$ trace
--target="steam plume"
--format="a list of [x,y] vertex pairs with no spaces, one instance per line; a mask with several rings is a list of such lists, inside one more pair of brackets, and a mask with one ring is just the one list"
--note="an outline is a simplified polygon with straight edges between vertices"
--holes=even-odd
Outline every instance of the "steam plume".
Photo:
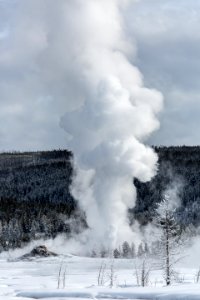
[[1,6],[9,8],[6,13],[8,22],[1,35],[0,56],[0,68],[4,70],[0,86],[0,95],[3,103],[9,104],[8,109],[2,105],[2,114],[9,113],[17,125],[14,129],[16,138],[18,132],[23,133],[15,140],[21,140],[24,136],[32,140],[28,145],[25,137],[25,145],[31,147],[33,141],[38,140],[38,135],[32,135],[33,128],[30,124],[37,124],[37,131],[40,132],[41,145],[45,144],[45,133],[43,139],[43,130],[45,126],[53,132],[58,124],[59,116],[66,112],[60,123],[68,134],[67,147],[72,149],[76,158],[77,172],[73,187],[73,193],[86,213],[88,224],[90,228],[89,233],[90,242],[97,241],[98,245],[108,245],[112,247],[122,240],[132,238],[132,232],[128,224],[127,215],[127,209],[134,206],[135,191],[132,181],[134,176],[143,181],[147,181],[155,174],[157,158],[154,152],[143,144],[152,131],[158,128],[159,124],[155,116],[160,110],[162,106],[162,97],[159,92],[145,88],[139,70],[130,63],[129,58],[133,58],[135,48],[128,42],[122,20],[129,2],[124,0],[17,0],[1,2]]
[[[158,128],[159,124],[155,117],[162,107],[162,97],[160,93],[143,87],[142,77],[138,69],[131,64],[128,59],[132,46],[126,41],[120,10],[124,9],[127,2],[112,0],[90,0],[84,1],[74,0],[68,2],[68,15],[66,21],[73,38],[70,48],[70,54],[76,71],[77,87],[81,84],[83,101],[79,108],[65,114],[61,122],[62,127],[67,131],[70,137],[69,145],[75,154],[77,165],[77,172],[72,191],[86,213],[88,224],[90,228],[90,241],[94,241],[102,246],[114,247],[118,242],[132,237],[132,232],[129,226],[127,216],[127,209],[134,206],[135,194],[132,178],[136,177],[143,181],[148,181],[155,174],[157,158],[154,152],[142,143],[152,131]],[[68,16],[75,17],[77,21],[75,24],[73,18]]]

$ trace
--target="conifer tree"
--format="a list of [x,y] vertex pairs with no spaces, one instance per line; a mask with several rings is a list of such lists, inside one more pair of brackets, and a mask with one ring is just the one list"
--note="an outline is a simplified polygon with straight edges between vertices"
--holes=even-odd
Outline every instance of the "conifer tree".
[[122,246],[122,254],[124,258],[130,258],[131,256],[131,249],[129,243],[126,241],[125,241]]
[[157,249],[157,253],[160,258],[162,263],[162,267],[164,271],[164,278],[167,286],[171,284],[174,271],[174,266],[180,257],[181,233],[180,227],[176,220],[175,214],[175,210],[173,206],[169,197],[165,196],[164,198],[158,206],[155,219],[156,224],[160,230],[160,237],[159,248]]

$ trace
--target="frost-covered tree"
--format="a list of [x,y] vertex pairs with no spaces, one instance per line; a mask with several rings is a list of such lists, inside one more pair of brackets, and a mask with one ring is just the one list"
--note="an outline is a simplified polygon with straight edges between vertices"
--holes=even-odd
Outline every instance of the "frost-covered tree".
[[135,246],[133,242],[131,244],[131,256],[133,259],[136,255]]
[[113,253],[113,257],[116,258],[120,258],[121,257],[121,253],[120,253],[119,249],[115,248],[117,249],[114,249]]
[[122,256],[125,258],[130,258],[131,256],[131,248],[128,242],[126,240],[122,245]]
[[176,220],[175,214],[175,210],[169,197],[165,196],[164,198],[158,206],[156,213],[155,222],[160,230],[160,234],[159,239],[160,239],[159,246],[157,250],[157,254],[158,254],[160,258],[162,263],[162,267],[164,271],[164,278],[167,286],[171,284],[174,271],[173,269],[175,264],[180,258],[181,233],[180,227]]
[[144,253],[143,245],[141,242],[138,247],[137,255],[138,257],[143,256],[145,252]]
[[147,243],[145,243],[144,246],[144,251],[147,256],[150,252],[149,247]]

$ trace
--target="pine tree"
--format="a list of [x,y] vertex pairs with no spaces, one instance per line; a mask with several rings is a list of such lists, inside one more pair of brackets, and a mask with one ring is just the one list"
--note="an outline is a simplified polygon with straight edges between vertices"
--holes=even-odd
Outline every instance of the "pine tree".
[[129,243],[126,241],[125,241],[122,246],[122,254],[124,258],[130,258],[131,256],[131,249]]
[[120,258],[121,256],[121,255],[120,251],[116,248],[117,249],[114,249],[113,253],[113,257],[116,258]]
[[149,252],[149,247],[147,243],[145,243],[144,246],[144,251],[146,255],[148,255],[150,251]]
[[97,252],[93,249],[90,256],[93,258],[97,257]]
[[133,242],[131,244],[131,256],[133,259],[136,255],[135,246]]
[[141,242],[138,247],[137,256],[139,257],[144,255],[144,252],[143,245]]
[[161,259],[162,265],[163,270],[164,268],[164,277],[166,285],[170,285],[172,280],[173,272],[173,268],[178,259],[180,253],[179,249],[181,242],[181,234],[180,227],[177,222],[175,216],[175,210],[170,203],[170,199],[166,196],[159,205],[156,211],[156,216],[155,220],[156,224],[160,229],[161,234],[160,235],[159,249],[158,249],[157,253]]

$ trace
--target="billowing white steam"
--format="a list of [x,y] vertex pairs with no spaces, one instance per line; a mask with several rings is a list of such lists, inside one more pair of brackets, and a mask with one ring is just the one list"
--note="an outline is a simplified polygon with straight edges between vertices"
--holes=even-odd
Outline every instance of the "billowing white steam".
[[160,93],[143,87],[142,77],[138,69],[130,64],[128,57],[132,48],[125,38],[120,12],[128,1],[114,0],[72,0],[66,2],[66,28],[69,28],[68,34],[71,41],[66,54],[67,58],[73,65],[73,78],[77,78],[77,89],[82,91],[82,102],[79,107],[71,112],[66,113],[61,122],[62,127],[68,132],[69,136],[68,146],[73,150],[77,164],[77,172],[72,191],[86,213],[89,230],[89,242],[97,243],[97,246],[114,247],[116,243],[132,238],[132,232],[129,226],[127,216],[127,210],[134,206],[135,194],[133,183],[133,176],[147,182],[155,174],[157,158],[154,152],[148,147],[143,144],[144,139],[154,130],[158,128],[159,124],[155,116],[160,111],[162,104],[162,97]]
[[[143,87],[142,77],[138,69],[130,63],[129,58],[133,56],[134,49],[125,36],[122,20],[123,15],[127,9],[128,1],[124,0],[16,0],[2,2],[1,7],[7,7],[7,15],[4,33],[1,37],[0,54],[0,66],[3,73],[0,84],[1,114],[8,114],[7,120],[15,119],[14,137],[18,137],[18,132],[21,133],[19,140],[25,139],[24,143],[28,149],[40,138],[41,145],[46,144],[46,127],[49,131],[54,132],[60,116],[67,112],[60,122],[62,127],[68,132],[68,141],[65,146],[73,150],[77,165],[77,176],[74,181],[73,192],[87,216],[87,222],[90,228],[89,233],[90,242],[96,241],[98,245],[112,247],[119,241],[132,238],[132,233],[127,221],[127,209],[134,206],[135,194],[133,183],[133,176],[143,181],[149,180],[155,174],[157,157],[152,150],[142,144],[152,131],[158,128],[159,124],[155,117],[162,105],[162,97],[160,93]],[[39,134],[32,134],[35,123]]]

